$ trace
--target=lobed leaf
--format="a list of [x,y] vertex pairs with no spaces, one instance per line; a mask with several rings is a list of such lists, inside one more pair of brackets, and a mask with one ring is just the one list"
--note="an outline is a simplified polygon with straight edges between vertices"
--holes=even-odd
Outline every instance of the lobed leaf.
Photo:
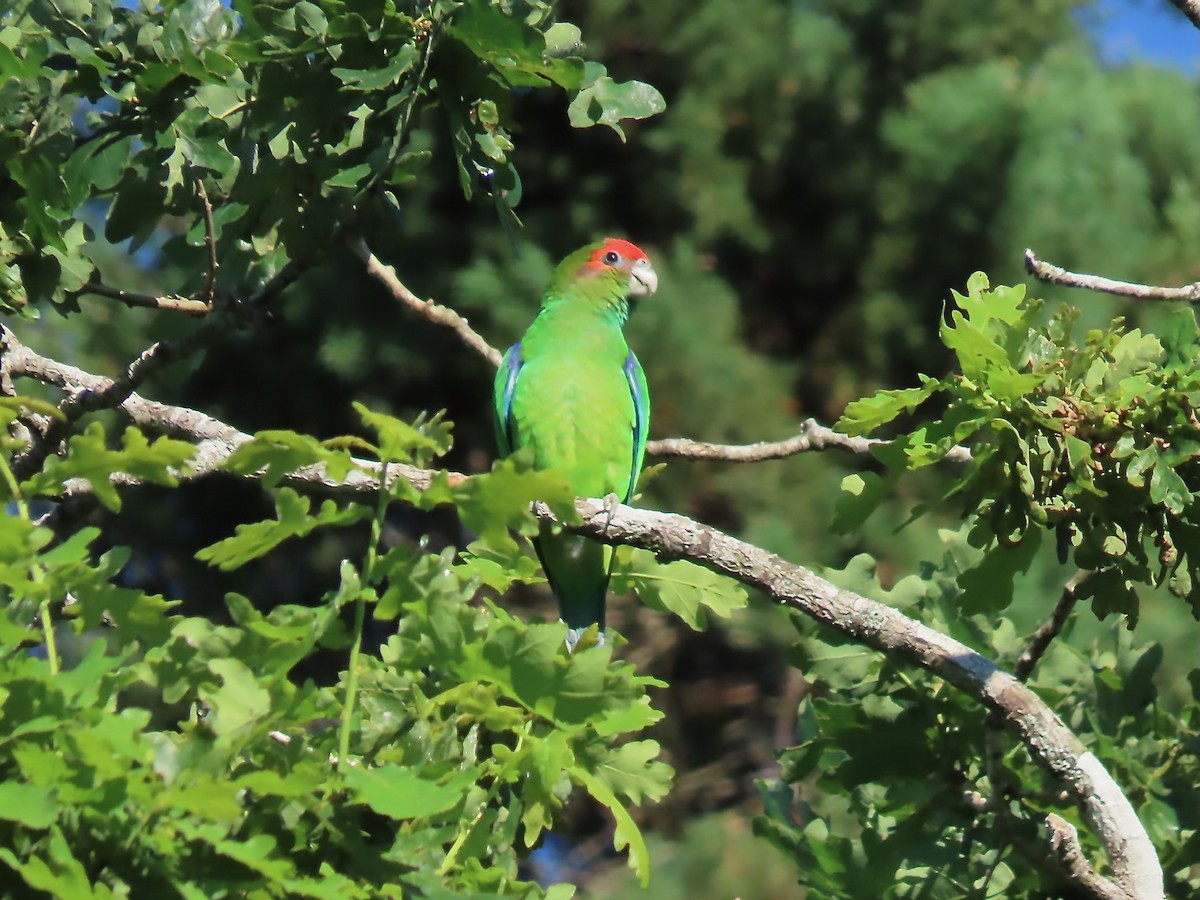
[[613,589],[619,592],[633,589],[645,605],[658,610],[676,614],[695,631],[706,630],[708,613],[724,618],[730,617],[733,612],[746,606],[749,597],[743,587],[731,579],[687,561],[659,563],[649,551],[628,547],[619,547],[612,569],[614,578]]
[[371,807],[375,812],[393,819],[410,819],[427,817],[447,811],[462,800],[467,789],[474,784],[475,772],[460,773],[444,785],[422,778],[412,770],[393,765],[385,765],[371,768],[353,768],[346,771],[342,779],[356,793],[358,801]]
[[195,558],[224,570],[237,568],[268,553],[288,539],[306,536],[316,528],[328,525],[349,525],[371,517],[371,509],[356,505],[340,507],[332,500],[325,500],[315,514],[310,514],[311,500],[290,488],[281,488],[276,495],[276,519],[236,526],[235,535],[217,542],[197,552]]
[[195,444],[160,436],[151,443],[140,430],[130,426],[123,434],[120,449],[108,449],[104,426],[98,422],[91,422],[84,431],[68,440],[66,457],[51,456],[46,462],[41,471],[22,483],[22,491],[28,495],[59,495],[71,479],[78,478],[87,481],[97,499],[109,510],[120,510],[121,500],[112,478],[115,473],[127,473],[140,481],[169,486],[177,485],[179,472],[195,455]]
[[890,422],[902,413],[912,411],[935,393],[944,388],[938,381],[924,378],[921,387],[880,391],[870,397],[854,401],[849,404],[834,427],[846,435],[856,436],[867,434]]
[[639,81],[617,82],[608,76],[604,67],[596,63],[588,62],[586,66],[585,83],[568,107],[568,118],[573,127],[584,128],[596,125],[607,125],[625,142],[625,134],[619,123],[627,119],[645,119],[662,112],[666,109],[666,103],[660,92],[651,85]]

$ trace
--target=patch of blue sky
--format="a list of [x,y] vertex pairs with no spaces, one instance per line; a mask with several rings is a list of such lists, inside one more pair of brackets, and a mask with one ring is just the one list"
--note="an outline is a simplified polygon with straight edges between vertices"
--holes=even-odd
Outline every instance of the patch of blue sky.
[[1139,60],[1175,68],[1190,74],[1200,74],[1200,32],[1167,0],[1101,0],[1083,12],[1081,20],[1095,42],[1100,56],[1105,62],[1119,64]]

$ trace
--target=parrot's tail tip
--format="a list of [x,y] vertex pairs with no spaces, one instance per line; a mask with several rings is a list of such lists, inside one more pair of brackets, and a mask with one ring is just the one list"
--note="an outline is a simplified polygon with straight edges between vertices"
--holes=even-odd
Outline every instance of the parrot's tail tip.
[[603,632],[598,625],[593,624],[588,626],[568,628],[565,643],[569,654],[573,654],[583,638],[591,632],[591,637],[582,642],[585,649],[590,646],[603,646],[605,642]]

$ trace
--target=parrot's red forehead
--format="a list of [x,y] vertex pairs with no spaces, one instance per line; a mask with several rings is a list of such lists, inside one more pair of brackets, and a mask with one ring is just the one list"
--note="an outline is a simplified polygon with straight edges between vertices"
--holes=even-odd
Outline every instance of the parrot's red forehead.
[[620,256],[624,264],[628,264],[640,259],[646,259],[647,255],[636,245],[626,240],[614,238],[607,238],[589,257],[585,267],[592,268],[610,268],[613,264],[605,259],[608,254],[615,253]]

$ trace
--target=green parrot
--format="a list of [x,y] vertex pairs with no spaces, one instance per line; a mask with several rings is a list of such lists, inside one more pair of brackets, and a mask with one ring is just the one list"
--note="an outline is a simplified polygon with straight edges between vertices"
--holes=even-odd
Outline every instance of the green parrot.
[[[627,504],[632,498],[644,458],[649,420],[649,393],[642,368],[622,333],[634,300],[655,293],[657,276],[644,251],[628,241],[610,238],[587,245],[569,255],[556,267],[538,313],[522,339],[506,352],[494,384],[495,424],[500,453],[505,456],[526,446],[532,450],[535,468],[562,471],[576,497],[614,497]],[[612,548],[577,535],[554,533],[544,524],[533,543],[568,628],[567,647],[571,651],[588,627],[597,625],[603,642],[605,601],[611,568]]]

